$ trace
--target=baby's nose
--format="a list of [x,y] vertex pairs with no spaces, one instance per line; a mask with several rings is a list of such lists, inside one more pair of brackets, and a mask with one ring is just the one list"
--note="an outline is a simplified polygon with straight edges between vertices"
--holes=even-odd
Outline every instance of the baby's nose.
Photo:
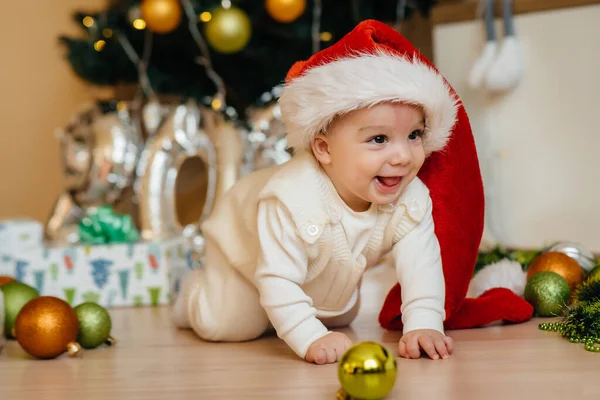
[[399,149],[401,150],[396,150],[391,153],[389,161],[391,165],[409,165],[412,159],[412,156],[410,152],[403,149]]

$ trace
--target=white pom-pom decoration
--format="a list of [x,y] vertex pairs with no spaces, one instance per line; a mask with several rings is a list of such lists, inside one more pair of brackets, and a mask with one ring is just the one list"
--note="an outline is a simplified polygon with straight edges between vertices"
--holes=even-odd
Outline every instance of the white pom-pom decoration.
[[488,41],[484,47],[481,55],[475,62],[469,73],[468,78],[468,83],[470,87],[474,89],[479,88],[482,84],[488,71],[494,62],[498,50],[498,46],[496,41]]
[[502,92],[516,87],[520,81],[524,72],[524,58],[520,44],[516,37],[512,36],[504,38],[502,45],[498,52],[497,56],[494,61],[490,66],[485,77],[485,85],[488,90],[492,92]]
[[507,288],[523,298],[525,287],[527,282],[526,273],[518,262],[507,259],[502,260],[484,267],[474,276],[470,282],[468,290],[467,297],[474,298],[478,297],[486,291],[493,288]]

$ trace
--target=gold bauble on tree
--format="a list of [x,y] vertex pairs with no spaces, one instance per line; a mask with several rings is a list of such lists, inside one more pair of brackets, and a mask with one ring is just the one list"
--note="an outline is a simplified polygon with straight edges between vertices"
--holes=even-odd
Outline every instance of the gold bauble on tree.
[[242,10],[233,6],[229,8],[218,8],[213,11],[211,20],[205,25],[205,34],[208,42],[213,49],[221,53],[234,53],[243,49],[251,38],[251,22],[246,13]]
[[527,270],[527,280],[530,280],[536,273],[544,271],[551,271],[556,273],[563,277],[567,282],[572,292],[584,279],[584,271],[576,260],[560,252],[545,252],[534,259]]
[[339,362],[338,367],[338,377],[343,390],[352,398],[367,400],[381,399],[387,396],[394,386],[397,375],[397,364],[394,356],[389,350],[380,344],[375,342],[362,342],[354,345],[345,352]]
[[266,0],[266,8],[270,16],[278,22],[287,23],[292,22],[299,18],[304,12],[306,8],[306,0]]
[[58,298],[50,296],[41,296],[29,301],[20,311],[15,322],[14,330],[17,341],[26,352],[35,357],[45,359],[54,358],[68,351],[70,355],[78,354],[81,348],[76,341],[79,330],[79,325],[76,313],[68,303]]
[[142,19],[144,19],[146,23],[146,27],[153,32],[159,34],[166,34],[176,29],[180,24],[182,17],[182,10],[178,0],[142,0],[140,8]]

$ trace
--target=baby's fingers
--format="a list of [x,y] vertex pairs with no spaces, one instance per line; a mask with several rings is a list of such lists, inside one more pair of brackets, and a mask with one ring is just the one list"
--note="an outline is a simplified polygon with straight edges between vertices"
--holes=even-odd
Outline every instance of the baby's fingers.
[[451,337],[446,336],[445,335],[443,339],[445,343],[448,350],[449,354],[452,354],[454,349],[454,345],[453,340]]
[[326,361],[328,364],[335,363],[338,359],[336,349],[333,347],[328,347],[326,351]]
[[399,341],[399,349],[398,347],[399,355],[400,357],[407,358],[409,357],[407,352],[406,343],[403,341]]
[[435,340],[435,347],[438,353],[442,359],[447,359],[449,356],[449,351],[447,348],[446,342],[441,337],[436,339]]
[[323,348],[319,348],[315,350],[307,357],[307,361],[320,365],[325,364],[327,361],[327,357],[326,350]]
[[435,360],[439,359],[439,356],[433,341],[431,337],[427,335],[424,335],[419,337],[419,343],[422,349],[427,353],[429,357]]
[[408,338],[406,342],[406,348],[409,358],[417,359],[420,358],[421,354],[418,339],[418,337],[414,335]]

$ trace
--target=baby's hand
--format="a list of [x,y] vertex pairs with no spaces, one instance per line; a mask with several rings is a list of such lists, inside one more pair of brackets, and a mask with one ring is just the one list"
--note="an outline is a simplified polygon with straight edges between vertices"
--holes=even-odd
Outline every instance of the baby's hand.
[[345,334],[337,332],[332,332],[318,339],[311,344],[307,352],[305,357],[308,362],[319,364],[334,363],[340,360],[345,351],[352,345],[351,341]]
[[420,358],[421,354],[420,348],[424,350],[430,358],[436,360],[440,358],[445,359],[453,352],[453,340],[449,337],[445,336],[441,333],[439,331],[427,329],[409,331],[399,340],[399,356],[406,358]]

